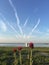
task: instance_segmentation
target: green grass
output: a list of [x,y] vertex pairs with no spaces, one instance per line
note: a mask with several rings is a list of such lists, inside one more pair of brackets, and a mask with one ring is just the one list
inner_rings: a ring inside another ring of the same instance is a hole
[[[20,52],[19,52],[17,47],[0,47],[0,65],[20,65],[20,57],[19,54]],[[49,63],[49,48],[48,47],[36,47],[32,49],[32,61],[34,61],[33,63],[34,63],[34,65],[45,65],[45,64],[40,64],[40,63],[45,63],[46,62],[46,63]],[[31,54],[30,54],[31,52],[30,52],[30,48],[29,47],[23,47],[21,51],[21,62],[22,62],[22,65],[30,65],[30,56]],[[13,49],[16,48],[17,51],[16,52],[13,52]],[[42,53],[46,54],[46,55],[42,55]],[[15,63],[15,61],[17,62]],[[41,61],[39,62],[39,61]],[[47,54],[46,53],[47,53]],[[47,65],[47,64],[46,65]],[[48,65],[49,65],[49,64]]]

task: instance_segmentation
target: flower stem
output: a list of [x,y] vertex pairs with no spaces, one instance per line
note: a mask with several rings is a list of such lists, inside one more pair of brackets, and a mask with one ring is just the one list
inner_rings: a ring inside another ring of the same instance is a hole
[[32,65],[32,49],[31,49],[30,60],[30,65]]

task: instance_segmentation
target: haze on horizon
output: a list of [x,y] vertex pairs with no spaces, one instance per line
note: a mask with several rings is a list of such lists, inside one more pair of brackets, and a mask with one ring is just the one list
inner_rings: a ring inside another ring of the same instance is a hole
[[49,0],[0,0],[0,43],[22,43],[31,42],[29,41],[36,43],[49,43]]

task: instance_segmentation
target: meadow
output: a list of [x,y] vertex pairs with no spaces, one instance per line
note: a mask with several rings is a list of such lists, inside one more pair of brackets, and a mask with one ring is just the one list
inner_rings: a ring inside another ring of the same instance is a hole
[[[19,47],[20,48],[16,47],[0,47],[0,65],[49,65],[49,48],[47,47],[36,47],[32,49],[29,48],[30,47],[21,47],[23,48]],[[32,57],[31,55],[31,51],[32,50]],[[31,60],[31,61],[30,62],[30,60]]]

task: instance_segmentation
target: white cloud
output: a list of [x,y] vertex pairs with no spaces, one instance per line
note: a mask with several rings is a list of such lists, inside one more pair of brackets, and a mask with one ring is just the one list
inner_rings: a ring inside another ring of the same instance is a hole
[[45,31],[49,33],[49,29],[48,29]]
[[1,20],[0,23],[0,29],[5,32],[7,31],[7,27],[5,23]]
[[36,38],[37,40],[37,36],[33,35],[33,36],[24,35],[22,36],[21,34],[20,36],[16,36],[17,40],[16,38],[16,42],[22,42],[20,43],[24,42],[22,43],[27,43],[31,41],[33,42],[34,41],[35,43],[35,39],[37,42]]
[[21,34],[22,35],[23,35],[23,31],[21,26],[20,25],[20,20],[17,13],[16,9],[11,0],[9,0],[9,2],[12,7],[14,11],[15,16],[17,21],[17,25]]
[[28,21],[28,18],[27,18],[23,26],[24,27],[25,27]]
[[38,34],[43,34],[45,32],[43,32],[38,29],[37,29],[33,31],[33,33]]
[[46,29],[43,35],[43,37],[44,37],[48,38],[49,36],[49,29]]
[[38,19],[37,23],[34,27],[33,29],[32,27],[31,33],[30,31],[29,35],[33,35],[32,34],[39,24],[40,23],[40,19]]

